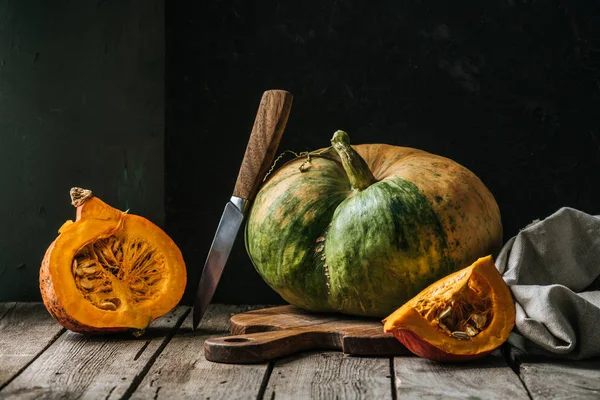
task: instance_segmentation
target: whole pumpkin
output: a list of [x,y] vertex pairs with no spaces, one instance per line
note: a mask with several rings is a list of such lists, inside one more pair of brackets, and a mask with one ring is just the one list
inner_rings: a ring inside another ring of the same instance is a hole
[[383,317],[391,313],[433,282],[472,263],[480,257],[498,253],[502,243],[502,225],[498,206],[492,194],[475,174],[452,160],[417,149],[381,144],[350,145],[348,134],[338,130],[331,141],[333,147],[319,151],[309,159],[299,157],[287,163],[268,178],[261,188],[249,213],[245,235],[247,251],[258,273],[284,300],[300,308],[320,312],[339,312],[353,315]]

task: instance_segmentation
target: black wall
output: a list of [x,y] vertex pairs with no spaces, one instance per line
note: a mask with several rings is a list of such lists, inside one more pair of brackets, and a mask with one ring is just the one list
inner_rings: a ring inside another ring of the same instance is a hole
[[[280,148],[301,151],[327,146],[334,130],[345,129],[356,143],[378,142],[416,147],[454,159],[474,171],[493,192],[501,208],[506,240],[534,219],[547,216],[563,205],[600,215],[600,11],[597,1],[473,1],[457,2],[441,0],[373,1],[339,0],[275,1],[207,1],[169,1],[166,7],[167,44],[166,205],[168,231],[181,246],[189,268],[190,286],[185,300],[190,302],[223,207],[230,197],[261,94],[265,89],[282,88],[295,95],[291,116]],[[248,259],[240,235],[215,298],[225,302],[276,302],[280,299],[259,279]]]
[[[181,247],[189,269],[189,287],[184,301],[190,302],[223,207],[230,197],[261,94],[268,88],[289,89],[295,96],[292,112],[280,149],[310,150],[327,145],[334,130],[345,129],[356,143],[379,142],[416,147],[454,159],[474,171],[494,193],[502,211],[506,240],[534,218],[543,218],[563,205],[600,215],[600,6],[593,0],[486,1],[398,1],[317,0],[297,1],[240,1],[84,0],[80,1],[0,0],[0,277],[0,300],[39,300],[38,273],[41,257],[62,223],[74,215],[67,193],[71,186],[87,187],[111,204],[145,216],[162,225]],[[214,300],[223,302],[264,303],[281,301],[255,273],[239,237]]]
[[159,224],[164,222],[164,8],[163,0],[57,1],[33,0],[1,0],[0,8],[0,300],[40,300],[38,281],[40,263],[47,247],[56,237],[58,228],[68,219],[75,219],[75,209],[70,205],[69,190],[72,186],[86,187],[114,206],[146,216]]

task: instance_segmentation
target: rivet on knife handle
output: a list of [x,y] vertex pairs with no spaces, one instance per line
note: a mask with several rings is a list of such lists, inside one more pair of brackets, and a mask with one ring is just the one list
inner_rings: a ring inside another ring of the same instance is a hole
[[282,90],[270,90],[263,94],[259,108],[234,189],[233,195],[240,198],[250,200],[254,199],[262,182],[264,176],[272,164],[283,132],[287,122],[292,102],[292,94]]

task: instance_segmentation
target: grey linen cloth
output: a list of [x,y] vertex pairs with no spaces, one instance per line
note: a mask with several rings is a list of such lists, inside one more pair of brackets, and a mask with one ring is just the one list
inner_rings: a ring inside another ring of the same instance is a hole
[[545,219],[528,225],[506,243],[496,260],[496,265],[512,292],[516,305],[516,325],[508,340],[511,345],[531,354],[538,354],[562,358],[579,359],[600,356],[600,218],[572,208],[564,207]]

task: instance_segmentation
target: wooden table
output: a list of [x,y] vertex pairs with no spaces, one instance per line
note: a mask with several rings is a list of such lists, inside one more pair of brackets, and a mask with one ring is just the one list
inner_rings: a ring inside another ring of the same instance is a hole
[[59,398],[64,399],[112,399],[123,398],[172,400],[186,398],[210,399],[259,398],[387,399],[414,398],[550,399],[600,398],[600,360],[574,362],[536,359],[518,356],[510,357],[498,352],[482,360],[467,364],[443,365],[415,357],[376,358],[348,357],[336,352],[320,351],[305,353],[268,363],[249,365],[233,365],[212,363],[204,359],[202,344],[207,337],[226,334],[231,314],[250,310],[245,306],[212,305],[207,312],[199,330],[192,332],[190,307],[179,307],[155,322],[142,337],[125,336],[106,338],[88,337],[66,331],[53,321],[40,303],[0,303],[0,398],[17,399]]

